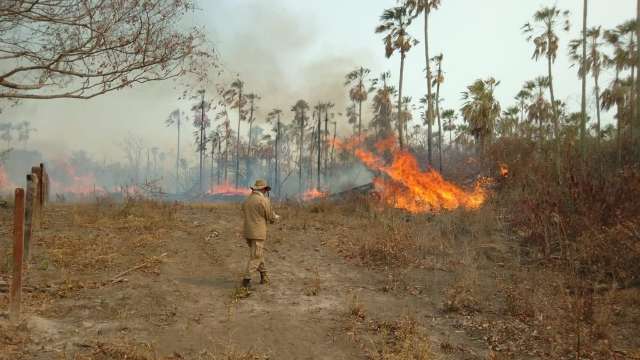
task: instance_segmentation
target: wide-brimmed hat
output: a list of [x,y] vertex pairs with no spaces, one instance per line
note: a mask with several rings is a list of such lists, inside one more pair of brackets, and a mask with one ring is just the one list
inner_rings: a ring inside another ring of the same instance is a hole
[[256,180],[255,184],[250,188],[253,190],[263,190],[270,191],[271,189],[271,188],[267,183],[265,180],[259,179],[260,180]]

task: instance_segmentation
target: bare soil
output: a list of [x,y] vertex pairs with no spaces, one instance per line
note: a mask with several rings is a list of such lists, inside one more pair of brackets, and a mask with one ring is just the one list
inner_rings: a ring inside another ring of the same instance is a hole
[[[238,204],[200,205],[176,205],[143,202],[125,206],[107,203],[76,205],[49,205],[40,228],[35,231],[35,247],[26,271],[23,322],[11,325],[6,312],[0,316],[0,359],[393,359],[434,359],[541,358],[534,348],[512,343],[491,334],[501,326],[496,321],[505,317],[504,280],[513,275],[509,264],[517,262],[517,249],[509,247],[500,229],[477,227],[450,238],[442,224],[456,227],[455,218],[440,220],[432,216],[392,215],[393,220],[381,220],[375,210],[354,209],[354,216],[344,216],[344,211],[327,204],[309,206],[279,205],[282,222],[271,227],[267,248],[267,262],[272,283],[260,286],[256,275],[253,290],[247,298],[238,288],[249,251],[242,236]],[[363,248],[366,239],[395,235],[373,225],[392,221],[398,229],[412,227],[426,238],[418,248],[384,249],[378,259],[377,247]],[[10,210],[0,208],[0,218],[5,260],[11,222]],[[8,308],[8,293],[0,291],[0,314]],[[629,347],[619,350],[630,357],[634,353],[633,342],[622,342]],[[5,261],[4,274],[0,265],[0,279],[9,280]]]

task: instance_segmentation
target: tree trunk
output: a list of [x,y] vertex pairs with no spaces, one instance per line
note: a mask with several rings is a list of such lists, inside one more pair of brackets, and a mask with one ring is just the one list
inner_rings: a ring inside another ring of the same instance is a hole
[[[362,119],[362,101],[358,101],[359,107],[359,112],[358,129],[358,136],[360,139],[361,135]],[[361,87],[362,89],[362,86]]]
[[328,179],[328,165],[329,147],[329,143],[328,139],[329,135],[328,124],[328,113],[329,112],[325,113],[325,121],[324,142],[324,173],[325,183],[327,183]]
[[239,87],[238,110],[238,121],[237,132],[236,155],[236,160],[235,187],[238,188],[239,186],[239,166],[240,160],[239,156],[240,144],[240,129],[242,117],[242,92],[243,88],[242,83]]
[[[587,120],[586,107],[586,71],[583,71],[582,77],[581,110],[580,135],[581,149],[581,153],[583,161],[585,161],[586,153],[586,124]],[[583,18],[582,51],[582,69],[586,69],[587,53],[586,49],[587,47],[587,24],[588,4],[588,0],[584,0],[583,9]]]
[[280,115],[278,112],[277,117],[276,133],[275,140],[275,165],[274,174],[275,182],[274,184],[277,196],[279,198],[281,194],[280,190],[279,167],[279,148],[280,126]]
[[321,145],[321,137],[322,129],[321,110],[318,111],[317,132],[317,160],[316,189],[319,190],[321,186],[321,154],[322,150]]
[[426,65],[427,75],[427,124],[428,134],[427,141],[428,155],[428,159],[429,165],[432,165],[432,123],[433,115],[432,92],[432,77],[430,65],[429,46],[428,25],[429,21],[430,7],[425,5],[424,16],[425,19],[424,24],[425,50]]
[[636,105],[636,100],[637,94],[635,85],[636,81],[635,82],[636,72],[636,67],[634,63],[631,67],[631,77],[632,81],[631,96],[631,115],[629,121],[629,145],[633,144],[633,140],[635,135],[634,122],[637,114],[636,111],[638,107]]
[[[636,111],[632,122],[635,122],[635,126],[640,128],[640,117],[638,112],[640,109],[640,96],[637,95],[640,94],[640,71],[636,72],[635,91],[635,97],[636,95],[635,103],[635,107]],[[637,3],[636,26],[636,39],[640,39],[640,0],[638,0]],[[635,60],[636,64],[640,59],[640,44],[636,44],[636,56]],[[640,153],[635,147],[635,140],[634,138],[633,148],[632,152],[636,152]],[[637,138],[638,131],[636,131],[635,135]]]
[[595,70],[594,73],[595,88],[596,106],[596,113],[597,117],[596,132],[596,142],[597,150],[601,149],[600,148],[601,125],[601,120],[600,99],[599,76]]
[[217,140],[218,146],[218,153],[217,172],[217,177],[216,184],[219,185],[220,185],[221,175],[221,165],[222,161],[221,146],[221,139],[219,133],[218,135],[218,142]]
[[179,187],[180,181],[179,182],[180,175],[179,177],[180,159],[180,145],[181,123],[181,115],[179,111],[178,113],[178,117],[177,126],[178,130],[177,149],[176,170],[176,195],[180,191]]
[[403,122],[402,115],[402,97],[403,79],[404,67],[405,57],[405,53],[401,52],[400,76],[399,80],[398,103],[398,116],[397,120],[399,143],[401,151],[404,149]]
[[302,178],[303,158],[303,149],[304,137],[305,113],[303,109],[301,112],[301,118],[299,119],[300,123],[300,129],[299,152],[299,194],[303,194],[303,182]]
[[440,82],[441,76],[441,63],[439,63],[438,68],[438,79],[436,93],[436,112],[438,128],[438,140],[439,162],[439,170],[441,173],[443,169],[442,160],[442,132],[441,119],[439,105]]
[[552,70],[552,61],[551,56],[548,56],[548,63],[549,85],[550,96],[552,104],[553,115],[554,137],[555,135],[554,143],[554,147],[555,153],[553,157],[555,167],[556,177],[559,182],[561,181],[560,166],[560,140],[559,117],[557,105],[555,99],[553,83]]

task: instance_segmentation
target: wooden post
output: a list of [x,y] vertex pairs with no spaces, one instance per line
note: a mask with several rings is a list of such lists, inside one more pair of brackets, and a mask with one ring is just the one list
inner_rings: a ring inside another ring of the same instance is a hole
[[28,262],[31,253],[32,243],[32,230],[33,224],[34,210],[37,205],[35,203],[36,199],[37,183],[38,185],[37,177],[31,174],[26,176],[27,180],[25,211],[24,250],[24,258],[25,262]]
[[13,275],[10,293],[10,320],[17,323],[20,319],[21,305],[22,279],[24,240],[24,226],[25,204],[25,194],[24,189],[18,187],[15,191],[14,226],[13,262]]
[[32,169],[32,175],[35,179],[35,184],[34,203],[34,219],[35,219],[34,223],[36,228],[40,228],[42,213],[42,207],[39,198],[40,184],[42,181],[41,173],[40,172],[40,168],[33,166]]
[[44,182],[45,176],[45,171],[44,164],[40,162],[39,169],[39,174],[40,176],[38,186],[38,198],[40,205],[41,208],[44,208],[45,200],[45,180]]

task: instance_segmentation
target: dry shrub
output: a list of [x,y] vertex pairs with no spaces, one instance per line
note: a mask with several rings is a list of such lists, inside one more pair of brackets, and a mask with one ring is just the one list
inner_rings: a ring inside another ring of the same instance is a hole
[[108,200],[97,201],[94,205],[89,206],[78,205],[74,213],[74,218],[77,225],[104,227],[113,227],[142,232],[151,231],[170,226],[175,222],[175,215],[179,207],[177,204],[143,199],[130,199],[121,204],[117,204]]
[[418,245],[415,237],[412,236],[411,227],[412,225],[395,215],[381,217],[378,222],[372,222],[365,233],[363,233],[357,250],[360,260],[365,264],[375,266],[390,266],[407,265],[415,262],[415,258],[416,250]]
[[372,324],[373,330],[381,337],[381,341],[374,344],[375,350],[369,354],[368,358],[372,360],[427,360],[435,358],[431,350],[429,338],[425,335],[425,331],[413,318],[406,317],[399,320],[391,322],[379,322]]

